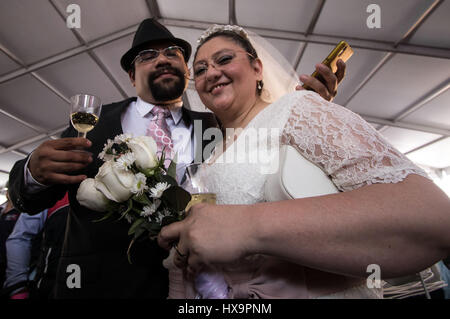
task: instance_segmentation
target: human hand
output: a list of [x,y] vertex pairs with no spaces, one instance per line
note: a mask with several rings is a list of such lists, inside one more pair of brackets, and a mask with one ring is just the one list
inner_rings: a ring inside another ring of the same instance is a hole
[[[321,76],[324,80],[324,83],[314,77],[304,74],[299,77],[301,81],[328,101],[332,101],[336,95],[338,86],[341,82],[345,76],[346,66],[345,62],[340,59],[337,62],[337,70],[335,74],[333,74],[330,68],[321,63],[316,65],[316,70]],[[296,90],[304,90],[303,86],[299,85],[296,88]]]
[[174,262],[177,267],[186,269],[189,277],[197,273],[205,266],[211,267],[217,265],[234,262],[247,255],[250,251],[250,240],[252,228],[254,224],[249,219],[247,222],[248,214],[245,214],[246,205],[215,205],[203,203],[193,206],[189,211],[188,216],[182,221],[173,223],[162,228],[158,236],[158,244],[163,248],[168,250],[176,244],[177,254],[175,254]]
[[72,184],[79,183],[88,177],[84,175],[77,175],[73,176],[68,174],[84,168],[92,161],[92,157],[89,153],[85,152],[76,151],[77,148],[86,148],[90,147],[92,143],[88,140],[84,138],[63,138],[59,139],[44,141],[32,154],[28,166],[31,174],[36,181],[45,185],[64,184]]

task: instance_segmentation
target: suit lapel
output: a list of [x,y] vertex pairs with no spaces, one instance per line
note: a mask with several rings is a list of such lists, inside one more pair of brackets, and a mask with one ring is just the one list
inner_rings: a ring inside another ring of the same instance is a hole
[[[134,101],[136,101],[135,97],[127,99],[121,102],[115,103],[106,107],[111,109],[110,110],[106,109],[104,115],[102,111],[102,117],[99,122],[99,125],[102,124],[99,128],[99,130],[97,134],[102,135],[106,135],[110,138],[123,133],[121,122],[121,115],[130,104]],[[101,124],[100,122],[103,118],[103,122]]]

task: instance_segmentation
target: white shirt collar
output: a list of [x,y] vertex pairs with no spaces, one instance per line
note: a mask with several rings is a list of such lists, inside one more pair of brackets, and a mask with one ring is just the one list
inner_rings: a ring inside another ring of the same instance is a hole
[[[152,110],[155,105],[150,103],[146,102],[139,97],[137,97],[136,106],[137,111],[141,117],[145,117]],[[179,123],[182,117],[182,112],[181,108],[183,104],[184,103],[180,102],[169,106],[169,109],[171,113],[172,118],[176,126]]]

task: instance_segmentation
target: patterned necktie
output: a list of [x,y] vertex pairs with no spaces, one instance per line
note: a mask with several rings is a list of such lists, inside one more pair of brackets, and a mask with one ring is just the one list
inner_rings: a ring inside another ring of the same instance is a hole
[[165,160],[164,165],[167,169],[170,164],[170,160],[172,159],[173,143],[171,137],[171,133],[168,126],[166,122],[167,117],[171,116],[171,112],[166,108],[168,107],[154,106],[151,112],[155,117],[151,120],[147,131],[147,135],[153,137],[157,145],[158,151],[161,155],[164,148]]

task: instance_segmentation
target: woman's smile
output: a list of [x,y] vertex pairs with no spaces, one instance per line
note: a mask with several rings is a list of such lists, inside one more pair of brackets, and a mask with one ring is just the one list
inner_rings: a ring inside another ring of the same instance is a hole
[[222,89],[231,83],[232,82],[227,82],[229,83],[222,83],[216,84],[211,87],[209,91],[212,95],[216,95],[221,93],[224,90]]

